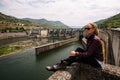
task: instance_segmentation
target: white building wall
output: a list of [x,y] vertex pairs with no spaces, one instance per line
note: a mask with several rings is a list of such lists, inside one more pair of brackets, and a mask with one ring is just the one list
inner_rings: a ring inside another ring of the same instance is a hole
[[48,35],[48,30],[41,30],[41,37],[47,37]]

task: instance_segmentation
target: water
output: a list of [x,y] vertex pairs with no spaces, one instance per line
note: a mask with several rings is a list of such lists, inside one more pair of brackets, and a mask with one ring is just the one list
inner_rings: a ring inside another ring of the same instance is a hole
[[76,46],[77,47],[81,45],[78,43],[74,43],[64,46],[60,47],[60,48],[45,52],[46,53],[42,53],[45,55],[41,55],[37,57],[36,57],[34,48],[29,49],[17,54],[12,55],[5,57],[0,58],[0,80],[47,80],[48,78],[53,72],[47,71],[45,68],[45,66],[50,65],[52,65],[58,62],[60,62],[60,60],[68,57],[71,50],[75,50]]

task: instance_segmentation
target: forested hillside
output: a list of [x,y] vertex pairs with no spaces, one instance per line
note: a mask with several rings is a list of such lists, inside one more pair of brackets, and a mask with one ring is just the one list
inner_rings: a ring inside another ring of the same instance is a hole
[[11,27],[20,26],[21,23],[21,25],[24,24],[24,26],[38,25],[35,23],[33,23],[29,21],[25,20],[23,20],[10,16],[0,13],[0,24],[4,26],[1,27]]
[[0,13],[0,31],[3,32],[8,32],[6,31],[13,32],[21,32],[25,30],[25,29],[29,29],[30,28],[34,25],[35,26],[40,26],[36,23],[30,22],[31,21],[23,20],[19,19],[12,16],[9,16],[2,13]]
[[3,32],[9,31],[10,32],[15,32],[20,31],[20,32],[25,30],[26,29],[30,29],[34,27],[50,28],[68,28],[68,26],[67,26],[61,22],[59,21],[48,21],[45,19],[34,19],[26,18],[22,19],[16,18],[15,17],[6,15],[0,12],[0,31]]
[[59,21],[49,21],[45,19],[35,19],[27,18],[23,18],[23,20],[27,20],[38,23],[39,25],[45,28],[70,28],[68,26]]
[[118,14],[113,16],[107,19],[101,20],[96,22],[100,28],[118,28],[119,27],[120,29],[120,13]]

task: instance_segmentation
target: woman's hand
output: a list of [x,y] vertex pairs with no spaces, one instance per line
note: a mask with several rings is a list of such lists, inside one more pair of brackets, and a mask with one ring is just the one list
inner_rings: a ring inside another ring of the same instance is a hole
[[71,51],[70,56],[76,56],[76,52],[75,51]]

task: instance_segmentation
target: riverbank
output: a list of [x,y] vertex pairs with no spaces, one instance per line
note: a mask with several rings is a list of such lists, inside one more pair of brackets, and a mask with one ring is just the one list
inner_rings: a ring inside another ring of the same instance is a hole
[[51,38],[52,39],[46,38],[41,38],[43,39],[39,38],[37,39],[29,39],[24,41],[20,41],[12,43],[6,45],[0,46],[0,57],[1,57],[9,55],[19,53],[27,49],[40,46],[48,43],[53,43],[57,41],[61,41],[59,39],[55,39]]
[[30,47],[28,48],[26,48],[14,51],[7,54],[0,55],[0,59],[2,57],[5,57],[13,54],[17,54],[27,49],[32,48]]
[[32,47],[33,41],[32,40],[28,40],[26,41],[21,41],[13,43],[6,45],[0,47],[0,57],[8,56],[9,55],[18,53],[30,48],[34,47],[33,45]]
[[12,43],[6,45],[0,46],[0,57],[7,56],[12,54],[16,54],[21,52],[27,49],[39,46],[45,44],[50,43],[48,42],[53,42],[48,40],[50,39],[44,38],[40,39],[29,39],[24,41],[20,41]]

